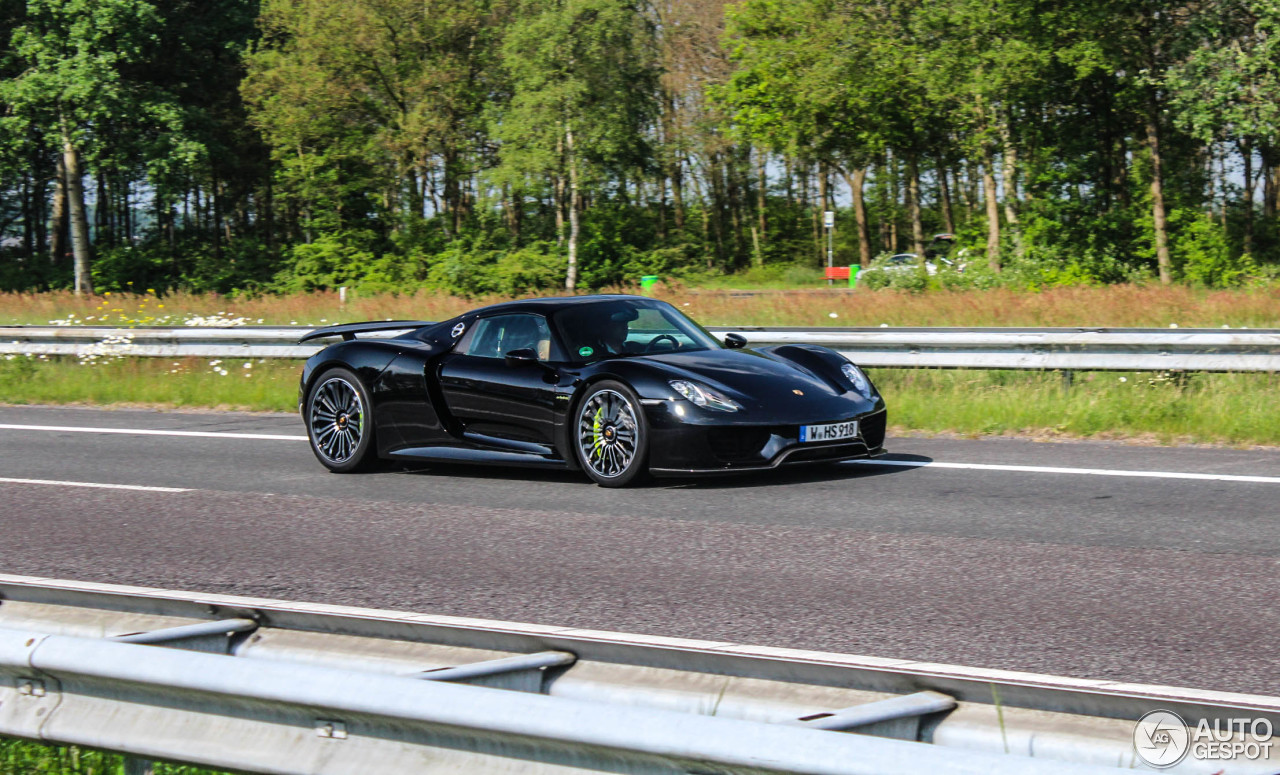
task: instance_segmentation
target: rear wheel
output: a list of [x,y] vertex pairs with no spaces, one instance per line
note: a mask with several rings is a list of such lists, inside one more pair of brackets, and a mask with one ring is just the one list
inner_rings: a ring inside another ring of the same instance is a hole
[[647,427],[639,400],[631,389],[619,382],[604,381],[591,386],[578,406],[574,431],[574,446],[580,464],[589,477],[603,487],[622,487],[634,483],[646,473],[648,448]]
[[376,460],[376,453],[373,442],[372,412],[367,392],[356,374],[346,368],[334,368],[322,374],[314,383],[308,394],[305,412],[308,434],[313,452],[323,465],[335,472],[344,473],[365,469]]

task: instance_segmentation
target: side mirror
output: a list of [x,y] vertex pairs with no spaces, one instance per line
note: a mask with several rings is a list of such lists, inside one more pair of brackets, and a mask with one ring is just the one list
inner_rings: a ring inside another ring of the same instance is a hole
[[511,367],[519,365],[538,363],[538,357],[536,351],[531,348],[521,348],[507,352],[504,359],[507,366]]
[[725,334],[724,341],[725,345],[730,349],[739,349],[745,347],[747,343],[747,339],[739,334],[733,333]]

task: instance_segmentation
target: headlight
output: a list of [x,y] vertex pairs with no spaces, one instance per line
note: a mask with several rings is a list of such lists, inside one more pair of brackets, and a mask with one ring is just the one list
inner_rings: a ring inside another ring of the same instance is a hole
[[671,387],[696,406],[720,411],[735,412],[742,408],[736,402],[706,386],[694,382],[683,380],[673,380],[669,383]]
[[846,363],[841,366],[841,370],[844,375],[850,382],[856,391],[865,397],[870,397],[872,390],[870,381],[859,367],[851,363]]

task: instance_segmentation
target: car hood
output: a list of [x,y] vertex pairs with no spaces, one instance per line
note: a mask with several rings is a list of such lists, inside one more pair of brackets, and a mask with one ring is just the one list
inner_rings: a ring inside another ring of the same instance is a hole
[[831,378],[827,378],[786,359],[748,349],[664,353],[641,356],[637,360],[660,366],[670,380],[684,378],[699,381],[723,392],[748,409],[766,409],[773,411],[803,403],[811,407],[825,402],[821,399],[845,401],[857,395]]

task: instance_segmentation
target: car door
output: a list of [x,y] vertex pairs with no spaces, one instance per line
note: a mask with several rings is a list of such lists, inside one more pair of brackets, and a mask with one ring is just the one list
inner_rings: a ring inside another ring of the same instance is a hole
[[[439,383],[446,406],[468,440],[491,446],[545,454],[553,451],[556,381],[555,369],[549,365],[555,348],[547,320],[538,314],[512,313],[478,319],[452,352],[441,360]],[[533,350],[538,360],[508,364],[505,355],[515,350]]]

